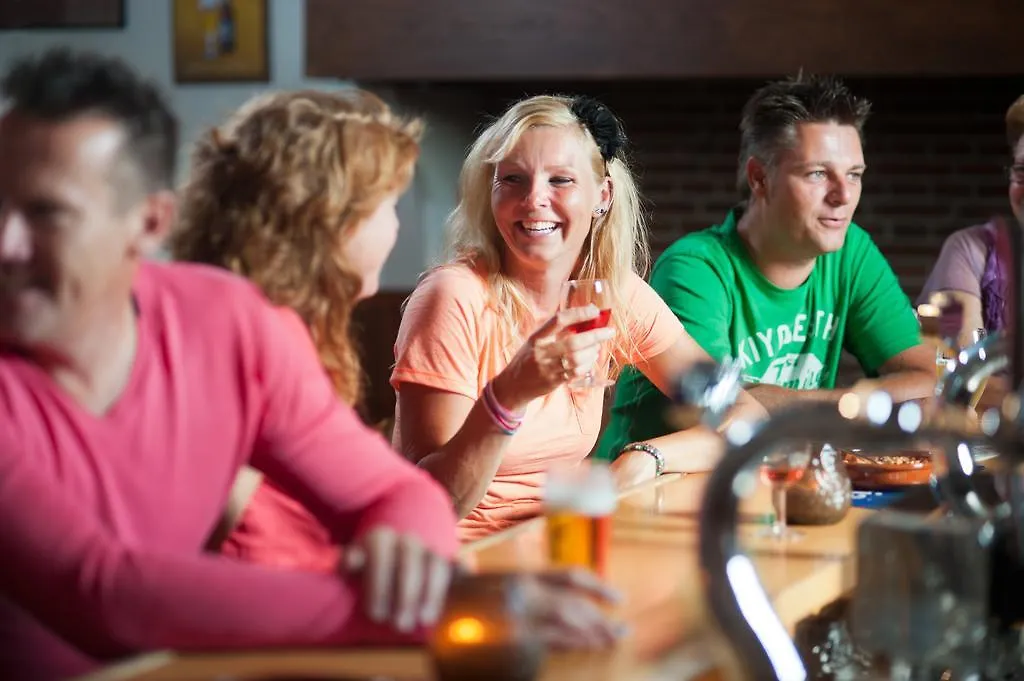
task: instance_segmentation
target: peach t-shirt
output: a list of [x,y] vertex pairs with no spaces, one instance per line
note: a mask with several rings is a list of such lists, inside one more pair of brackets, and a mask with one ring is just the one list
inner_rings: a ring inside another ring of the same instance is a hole
[[[403,382],[418,384],[478,399],[487,383],[505,368],[520,347],[513,339],[512,332],[502,326],[484,279],[466,265],[452,264],[435,269],[425,276],[408,301],[395,346],[396,365],[390,381],[397,394]],[[583,460],[593,448],[601,426],[604,391],[597,389],[574,393],[564,385],[528,405],[522,427],[518,430],[481,502],[458,526],[461,541],[474,540],[539,514],[545,471],[554,462]],[[625,310],[613,310],[613,314],[628,313],[634,353],[623,361],[636,366],[670,348],[684,333],[682,325],[658,295],[638,275],[631,276],[624,296]],[[395,447],[400,451],[401,409],[396,410]]]

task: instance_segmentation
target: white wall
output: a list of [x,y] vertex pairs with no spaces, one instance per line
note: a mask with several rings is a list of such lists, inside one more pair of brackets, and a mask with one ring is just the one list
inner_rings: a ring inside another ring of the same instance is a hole
[[[266,89],[287,89],[305,87],[329,89],[350,86],[348,81],[304,78],[305,4],[302,0],[269,0],[271,83],[205,84],[174,84],[170,0],[126,0],[127,26],[118,30],[52,30],[0,31],[0,71],[4,71],[17,56],[57,46],[94,50],[124,58],[142,73],[163,86],[181,120],[183,144],[180,157],[183,170],[191,142],[206,128],[218,122],[254,94]],[[398,207],[403,228],[398,243],[382,276],[382,287],[395,289],[412,288],[420,272],[434,260],[442,245],[442,220],[454,203],[456,176],[472,127],[472,120],[460,125],[453,125],[426,107],[416,107],[416,112],[428,116],[428,129],[415,183]],[[377,90],[384,98],[393,99],[393,93]]]

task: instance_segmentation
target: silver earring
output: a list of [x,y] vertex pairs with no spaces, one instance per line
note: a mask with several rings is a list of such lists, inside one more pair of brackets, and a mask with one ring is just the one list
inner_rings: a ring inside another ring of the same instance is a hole
[[601,216],[602,216],[607,212],[605,208],[596,208],[594,212],[596,216],[600,217]]

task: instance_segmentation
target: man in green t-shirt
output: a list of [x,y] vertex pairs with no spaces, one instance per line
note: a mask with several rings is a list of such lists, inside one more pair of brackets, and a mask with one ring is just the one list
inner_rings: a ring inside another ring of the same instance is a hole
[[[834,388],[842,349],[856,357],[868,376],[898,401],[926,397],[934,390],[935,356],[921,341],[915,315],[891,268],[866,232],[851,220],[860,198],[865,165],[860,134],[871,105],[833,78],[812,77],[770,83],[755,93],[743,109],[738,185],[743,201],[716,226],[679,238],[655,263],[650,282],[695,339],[716,361],[729,357],[740,362],[748,389],[769,413],[795,401],[836,401],[843,392]],[[669,431],[663,416],[669,400],[637,370],[627,367],[618,383],[611,418],[597,451],[600,458],[635,457],[639,465],[652,456],[630,444],[663,436]]]

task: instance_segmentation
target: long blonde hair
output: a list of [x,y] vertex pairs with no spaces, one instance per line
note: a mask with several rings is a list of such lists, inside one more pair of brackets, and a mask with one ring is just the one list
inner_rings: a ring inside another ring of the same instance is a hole
[[339,247],[388,195],[404,191],[411,179],[419,152],[422,121],[399,117],[377,96],[364,90],[352,89],[332,93],[307,90],[259,95],[241,107],[225,124],[207,131],[194,148],[189,178],[181,193],[178,229],[170,241],[173,257],[223,267],[252,280],[274,304],[293,308],[308,325],[323,364],[342,400],[356,405],[362,389],[359,360],[350,331],[351,315],[363,282],[345,263]]
[[[624,152],[620,151],[606,162],[586,124],[573,113],[574,97],[545,95],[531,97],[517,102],[478,136],[464,161],[459,182],[459,202],[448,218],[448,249],[451,258],[480,272],[486,277],[496,307],[515,340],[521,342],[523,332],[533,320],[531,309],[518,282],[501,271],[502,255],[505,244],[496,224],[491,207],[491,194],[495,167],[516,145],[524,131],[539,126],[562,127],[574,130],[592,147],[592,167],[598,182],[608,175],[612,186],[612,199],[607,212],[593,220],[591,230],[572,278],[583,279],[606,279],[609,283],[613,310],[625,311],[624,291],[630,276],[635,273],[644,276],[650,263],[646,224],[638,189]],[[613,314],[612,319],[617,332],[614,344],[612,375],[620,370],[618,357],[628,357],[633,349],[624,315]]]

